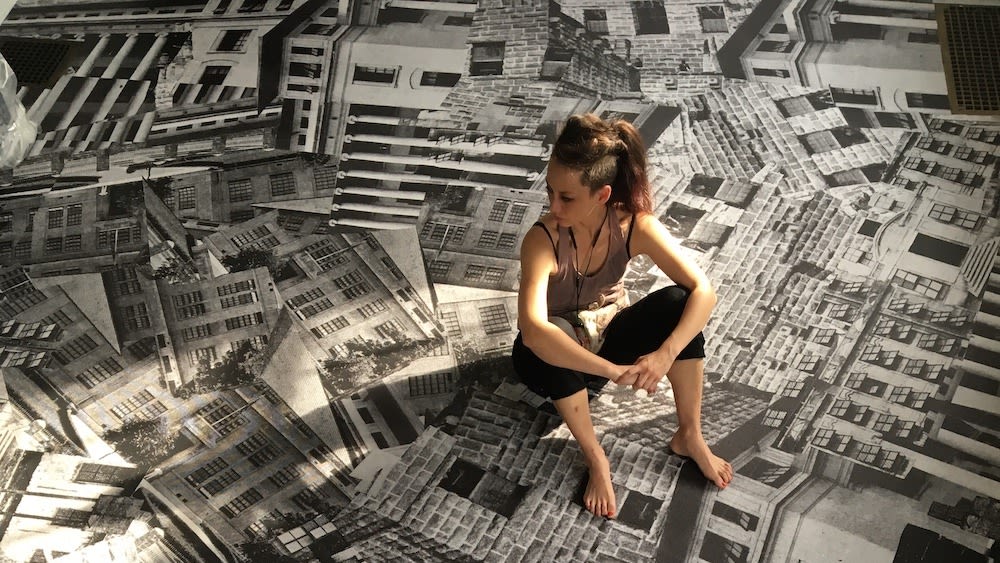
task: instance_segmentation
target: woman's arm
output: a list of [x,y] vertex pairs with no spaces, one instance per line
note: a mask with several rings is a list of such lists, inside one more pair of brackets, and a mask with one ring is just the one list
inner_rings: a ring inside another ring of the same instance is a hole
[[547,296],[548,278],[556,267],[550,241],[541,229],[531,228],[525,236],[521,248],[521,277],[518,298],[518,323],[523,343],[542,360],[552,365],[607,378],[613,381],[626,370],[628,366],[618,366],[590,352],[559,328],[548,320]]
[[681,247],[669,233],[664,225],[653,215],[644,213],[636,217],[631,245],[632,255],[647,254],[666,275],[679,285],[691,291],[680,320],[676,327],[660,347],[658,351],[672,362],[676,357],[706,325],[717,300],[714,289],[706,276],[696,263],[685,255]]

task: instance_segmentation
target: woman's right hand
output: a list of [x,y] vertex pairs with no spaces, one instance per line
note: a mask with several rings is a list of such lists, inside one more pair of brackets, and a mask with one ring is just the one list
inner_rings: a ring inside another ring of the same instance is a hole
[[637,380],[640,374],[634,365],[618,365],[614,365],[613,375],[610,379],[618,385],[625,386],[632,386]]

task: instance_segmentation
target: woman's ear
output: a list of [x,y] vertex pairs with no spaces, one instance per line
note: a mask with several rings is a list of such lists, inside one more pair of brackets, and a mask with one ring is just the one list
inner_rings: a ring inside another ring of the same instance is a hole
[[600,191],[600,200],[602,204],[606,204],[610,199],[612,192],[612,188],[609,184],[605,184]]

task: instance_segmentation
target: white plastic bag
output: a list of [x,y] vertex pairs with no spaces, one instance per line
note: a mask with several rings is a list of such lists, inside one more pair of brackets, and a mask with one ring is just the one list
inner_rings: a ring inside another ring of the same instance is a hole
[[37,135],[37,126],[27,117],[25,109],[17,97],[17,80],[12,69],[0,54],[0,167],[12,167],[20,163],[35,140]]

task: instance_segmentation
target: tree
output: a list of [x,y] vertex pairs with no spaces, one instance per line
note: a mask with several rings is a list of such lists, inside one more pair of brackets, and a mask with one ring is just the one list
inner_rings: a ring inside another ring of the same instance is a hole
[[263,371],[266,364],[267,354],[247,340],[242,342],[235,348],[227,352],[220,361],[213,363],[207,358],[200,358],[197,374],[194,379],[182,385],[178,390],[179,397],[193,393],[202,393],[242,386],[254,383]]
[[221,262],[226,269],[233,273],[252,269],[260,267],[266,267],[273,272],[276,267],[276,261],[273,253],[269,250],[264,250],[256,248],[243,248],[235,255],[226,255],[221,258]]
[[282,554],[270,542],[263,540],[256,540],[239,545],[240,549],[250,563],[297,563],[298,560],[290,556]]
[[177,283],[184,283],[198,280],[198,274],[197,270],[193,264],[187,261],[183,261],[173,256],[171,256],[166,263],[160,266],[153,271],[153,278],[165,280],[172,284]]
[[177,436],[169,431],[164,421],[160,418],[148,419],[129,419],[120,428],[107,431],[104,435],[104,439],[114,445],[117,452],[138,465],[146,464],[154,466],[166,459],[172,452]]

